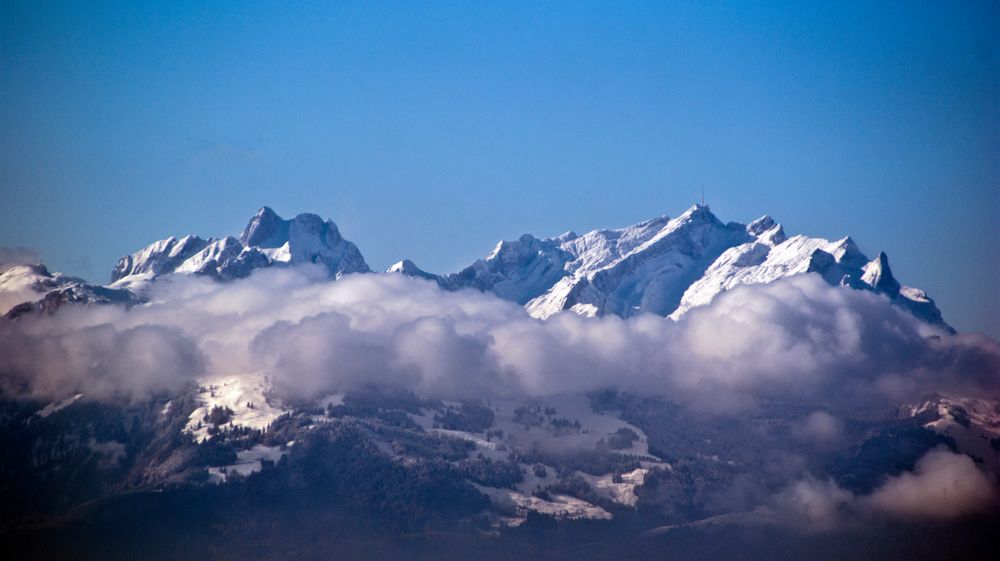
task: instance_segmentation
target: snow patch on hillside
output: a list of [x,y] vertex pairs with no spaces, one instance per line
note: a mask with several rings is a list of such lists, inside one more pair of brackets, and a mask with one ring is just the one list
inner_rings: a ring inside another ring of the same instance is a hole
[[644,484],[646,475],[650,470],[643,468],[638,468],[632,471],[620,475],[620,481],[615,482],[615,474],[608,474],[600,476],[594,476],[580,472],[576,473],[585,480],[598,495],[620,504],[633,507],[639,502],[634,489]]
[[[209,478],[209,483],[216,484],[222,484],[234,473],[244,477],[248,476],[253,473],[261,471],[262,467],[262,461],[266,460],[277,464],[282,456],[289,452],[278,446],[272,446],[256,445],[248,450],[237,452],[237,461],[233,464],[208,468]],[[294,440],[288,444],[294,446]]]
[[41,418],[45,418],[67,407],[83,397],[83,393],[79,393],[57,402],[51,403],[46,406],[34,414]]
[[552,516],[558,519],[589,519],[610,520],[613,515],[602,508],[577,498],[568,495],[552,494],[548,500],[525,494],[515,490],[489,487],[473,484],[479,491],[488,497],[495,506],[515,516],[516,519],[506,521],[511,525],[519,525],[527,515],[529,511],[533,511]]
[[263,430],[287,410],[273,406],[268,401],[266,395],[272,388],[262,372],[254,372],[243,374],[224,376],[202,380],[197,399],[202,405],[192,412],[185,429],[199,443],[211,438],[209,431],[210,425],[203,420],[214,407],[227,407],[233,411],[231,425]]

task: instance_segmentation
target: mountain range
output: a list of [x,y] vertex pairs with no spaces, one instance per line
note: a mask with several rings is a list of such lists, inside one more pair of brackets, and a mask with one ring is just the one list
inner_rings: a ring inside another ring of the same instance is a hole
[[[196,558],[507,559],[740,558],[743,551],[763,551],[762,559],[805,558],[978,558],[1000,520],[1000,344],[980,335],[953,333],[928,295],[897,281],[883,252],[869,259],[849,237],[835,240],[792,235],[768,215],[746,224],[720,221],[707,206],[695,205],[674,218],[663,216],[623,228],[501,241],[485,257],[452,274],[427,273],[407,258],[377,273],[333,222],[308,213],[285,219],[263,206],[237,238],[169,237],[121,258],[104,286],[30,264],[0,267],[0,406],[0,549],[16,551],[19,559]],[[305,267],[304,276],[266,270]]]
[[935,303],[921,290],[901,285],[893,276],[885,253],[871,260],[863,254],[850,237],[834,241],[798,235],[788,238],[781,225],[767,215],[747,224],[721,222],[706,206],[695,205],[674,219],[663,216],[621,229],[595,230],[582,235],[571,232],[552,238],[539,239],[527,234],[514,241],[501,241],[489,255],[455,274],[439,277],[423,272],[410,262],[403,261],[389,269],[408,275],[435,279],[446,289],[477,288],[524,305],[531,315],[543,319],[566,309],[585,316],[616,315],[624,318],[647,312],[677,319],[692,308],[707,304],[720,293],[740,285],[767,283],[799,273],[818,273],[827,283],[876,292],[929,323],[944,325]]
[[[661,216],[624,228],[595,230],[581,235],[571,232],[545,239],[525,234],[515,240],[501,240],[489,254],[454,274],[428,273],[406,258],[390,267],[387,272],[433,281],[446,290],[476,289],[522,305],[534,317],[544,319],[564,310],[587,316],[614,315],[627,318],[646,312],[678,319],[694,307],[710,303],[717,295],[740,285],[769,283],[795,274],[814,273],[830,284],[877,293],[926,322],[950,330],[934,302],[921,290],[903,285],[894,277],[885,252],[872,259],[862,253],[850,236],[834,241],[801,235],[787,236],[782,226],[767,215],[747,224],[720,221],[707,206],[695,205],[676,217]],[[51,309],[67,301],[136,303],[142,301],[144,286],[160,277],[173,274],[207,275],[222,280],[240,279],[259,269],[308,263],[321,266],[331,278],[372,272],[356,245],[343,237],[335,224],[314,214],[301,214],[285,220],[265,205],[249,222],[239,237],[203,238],[194,235],[160,240],[121,258],[111,273],[111,283],[104,288],[28,266],[12,268],[0,275],[0,293],[23,295],[25,304],[10,312],[17,314],[36,308]]]

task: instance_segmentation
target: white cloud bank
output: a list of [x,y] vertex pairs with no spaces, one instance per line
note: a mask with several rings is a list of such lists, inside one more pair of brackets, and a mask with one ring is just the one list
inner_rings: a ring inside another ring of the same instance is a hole
[[[674,398],[704,409],[732,410],[762,397],[802,398],[814,401],[902,399],[931,391],[997,392],[1000,387],[1000,345],[986,337],[965,335],[949,336],[923,324],[871,293],[831,287],[807,274],[767,285],[741,287],[720,296],[709,306],[694,310],[678,323],[655,316],[584,318],[566,312],[542,322],[529,317],[519,306],[476,291],[444,292],[432,283],[391,274],[352,275],[334,282],[319,281],[315,270],[264,270],[245,280],[224,284],[197,277],[178,277],[153,283],[150,303],[127,310],[117,307],[67,307],[52,316],[28,317],[0,323],[0,386],[6,394],[56,398],[82,392],[93,398],[116,396],[137,400],[148,394],[175,391],[189,378],[261,371],[271,378],[278,396],[304,398],[376,384],[405,388],[427,397],[464,398],[575,393],[606,387]],[[836,431],[817,417],[807,430]]]
[[[515,304],[476,291],[444,292],[432,283],[392,274],[353,275],[334,282],[324,281],[317,270],[263,270],[248,279],[224,284],[197,277],[177,277],[153,283],[149,303],[127,310],[117,306],[65,307],[54,314],[0,322],[0,389],[3,395],[53,400],[83,393],[86,399],[141,401],[153,395],[174,396],[198,378],[260,373],[271,379],[276,399],[309,399],[377,384],[411,390],[424,397],[459,398],[539,396],[586,392],[611,387],[638,394],[661,396],[700,410],[732,412],[766,398],[797,400],[814,408],[790,436],[827,447],[843,439],[843,422],[829,412],[868,406],[882,407],[937,391],[993,398],[1000,392],[1000,343],[981,336],[949,335],[930,328],[871,293],[827,286],[822,280],[804,274],[771,284],[736,288],[676,322],[656,316],[585,318],[567,312],[539,322]],[[784,522],[822,531],[876,517],[948,519],[989,508],[996,496],[994,484],[968,457],[937,449],[922,457],[914,471],[891,478],[869,495],[859,497],[829,481],[803,478],[771,498],[770,507]]]

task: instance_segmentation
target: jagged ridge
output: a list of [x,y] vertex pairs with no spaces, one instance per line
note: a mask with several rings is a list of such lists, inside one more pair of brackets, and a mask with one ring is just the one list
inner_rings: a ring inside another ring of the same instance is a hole
[[[597,230],[581,235],[571,232],[543,240],[526,233],[516,240],[499,242],[492,252],[462,270],[448,275],[433,275],[405,259],[386,271],[429,280],[448,290],[477,289],[523,305],[531,315],[543,319],[565,310],[588,316],[613,315],[628,317],[645,312],[679,319],[690,309],[710,303],[717,295],[740,285],[767,283],[795,274],[816,273],[832,285],[876,292],[925,321],[949,329],[933,301],[923,291],[900,284],[893,275],[885,252],[870,261],[849,236],[836,241],[799,235],[787,237],[781,225],[767,215],[748,224],[723,223],[704,205],[695,205],[676,218],[661,216],[626,228]],[[371,271],[356,246],[342,237],[335,224],[314,214],[301,214],[287,221],[265,206],[251,219],[239,238],[205,239],[195,236],[162,239],[120,260],[112,273],[112,289],[138,288],[147,281],[166,274],[202,274],[223,280],[244,277],[259,268],[310,263],[322,265],[332,277]],[[57,301],[131,302],[136,300],[122,293],[105,293],[90,284],[45,272],[29,300],[38,302],[48,290],[63,290]],[[8,274],[8,283],[23,291],[25,279]],[[63,291],[67,283],[78,288]]]
[[131,280],[144,279],[171,273],[190,273],[211,275],[223,279],[242,278],[256,269],[276,265],[292,265],[307,263],[323,265],[332,276],[338,277],[345,274],[371,271],[354,244],[341,236],[335,224],[314,214],[300,214],[289,220],[283,219],[265,205],[249,222],[239,239],[229,236],[218,240],[211,238],[205,240],[195,236],[187,236],[180,239],[170,238],[156,242],[137,252],[122,258],[112,272],[112,282],[126,284]]
[[788,238],[781,225],[767,215],[748,224],[722,223],[706,206],[695,205],[673,220],[663,216],[625,228],[593,231],[581,236],[570,232],[554,238],[539,239],[527,234],[514,241],[501,241],[490,254],[457,273],[439,277],[421,270],[411,263],[389,271],[432,279],[449,290],[472,288],[489,292],[524,305],[531,315],[542,319],[567,309],[588,316],[611,314],[627,317],[643,313],[652,313],[678,319],[694,307],[708,304],[720,293],[740,285],[767,283],[795,274],[816,273],[831,284],[876,292],[927,322],[947,328],[935,303],[922,291],[901,285],[893,276],[884,253],[869,261],[850,237],[835,241],[798,235]]

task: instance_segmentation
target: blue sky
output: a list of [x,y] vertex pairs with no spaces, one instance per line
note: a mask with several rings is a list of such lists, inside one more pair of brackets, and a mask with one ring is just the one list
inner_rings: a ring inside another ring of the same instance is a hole
[[722,220],[748,221],[769,212],[790,232],[838,238],[849,233],[869,255],[885,249],[899,278],[930,292],[954,326],[1000,336],[1000,9],[996,2],[724,3],[699,2],[603,3],[211,3],[6,2],[0,10],[0,245],[35,247],[51,267],[105,282],[117,257],[168,235],[237,233],[264,203],[286,216],[307,211],[333,218],[375,269],[407,256],[430,271],[451,272],[487,253],[500,238],[627,225],[660,214],[677,215],[706,192],[707,201]]

